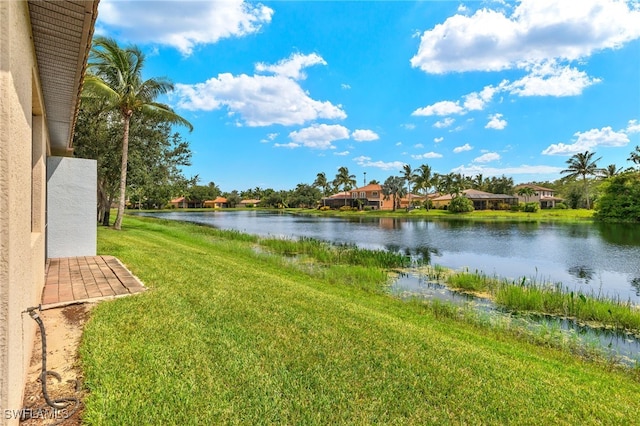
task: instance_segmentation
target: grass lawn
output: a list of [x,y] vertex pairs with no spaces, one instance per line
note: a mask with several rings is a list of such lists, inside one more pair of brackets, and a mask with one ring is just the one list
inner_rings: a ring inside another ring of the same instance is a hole
[[438,319],[426,308],[356,286],[321,280],[292,267],[280,257],[268,256],[253,249],[253,239],[194,225],[126,216],[122,232],[99,228],[99,253],[117,255],[152,290],[135,296],[102,303],[94,309],[83,336],[81,360],[89,393],[83,422],[90,424],[448,424],[639,424],[640,386],[633,374],[581,360],[561,351],[527,343],[497,332],[448,319]]

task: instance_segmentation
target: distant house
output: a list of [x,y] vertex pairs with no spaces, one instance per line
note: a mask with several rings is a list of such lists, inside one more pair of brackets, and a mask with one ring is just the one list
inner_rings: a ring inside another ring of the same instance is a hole
[[530,184],[522,184],[515,186],[514,190],[515,190],[517,195],[518,190],[525,188],[530,188],[534,191],[534,195],[527,197],[518,195],[519,202],[538,202],[541,209],[554,208],[558,202],[559,203],[563,201],[563,199],[555,196],[555,190],[536,185]]
[[346,205],[347,206],[359,208],[370,207],[377,210],[393,210],[393,199],[385,200],[382,191],[382,186],[378,184],[370,184],[365,186],[353,189],[349,191],[341,192],[322,199],[322,205],[334,208],[339,208]]
[[238,207],[244,208],[249,207],[257,207],[261,200],[257,199],[244,199],[243,201],[242,199],[238,205]]
[[203,202],[199,200],[191,200],[184,197],[178,197],[171,200],[168,204],[173,208],[203,208]]
[[228,207],[228,203],[226,198],[220,196],[213,200],[205,200],[203,204],[205,208],[226,208]]
[[[462,191],[462,195],[472,201],[475,209],[476,210],[498,209],[503,205],[513,205],[518,203],[518,197],[505,194],[495,194],[473,189],[467,189]],[[432,199],[433,206],[436,208],[446,208],[453,198],[451,194],[444,194]]]
[[412,206],[420,205],[424,205],[423,204],[427,198],[426,196],[422,196],[414,194],[409,194],[405,197],[401,198],[399,204],[400,204],[400,208],[404,209],[408,208]]

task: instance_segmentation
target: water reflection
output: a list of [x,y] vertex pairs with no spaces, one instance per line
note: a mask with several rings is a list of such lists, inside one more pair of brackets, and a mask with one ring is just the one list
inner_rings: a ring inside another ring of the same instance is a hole
[[358,217],[348,218],[304,216],[259,211],[206,212],[176,212],[150,214],[170,219],[193,221],[224,229],[232,229],[257,235],[298,238],[304,236],[339,243],[355,244],[364,248],[389,250],[421,257],[428,263],[435,263],[455,269],[467,267],[471,270],[479,270],[511,279],[517,279],[524,276],[539,281],[561,282],[570,289],[582,290],[582,286],[589,285],[606,295],[640,303],[640,287],[634,279],[640,277],[640,226],[584,223],[572,224],[525,222],[484,222],[465,220],[430,220],[407,218],[384,218]]

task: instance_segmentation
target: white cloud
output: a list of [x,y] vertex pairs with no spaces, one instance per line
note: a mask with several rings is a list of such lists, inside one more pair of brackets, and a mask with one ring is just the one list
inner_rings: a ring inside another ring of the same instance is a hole
[[346,127],[339,125],[334,125],[320,124],[305,128],[298,131],[294,131],[289,134],[289,138],[298,145],[314,149],[332,149],[336,148],[332,144],[333,141],[349,138],[349,131]]
[[345,83],[341,84],[341,88],[344,90],[348,90],[352,88],[351,87],[349,84],[343,84]]
[[359,166],[364,167],[369,167],[378,168],[384,170],[400,170],[406,164],[400,161],[387,162],[379,161],[372,161],[371,157],[364,156],[360,156],[353,159]]
[[435,139],[434,137],[434,142],[437,143],[439,143],[443,141],[444,139],[444,137],[436,137]]
[[497,176],[504,175],[508,176],[513,175],[538,175],[553,176],[558,175],[563,168],[559,167],[541,165],[535,166],[527,165],[523,165],[515,167],[508,167],[502,168],[488,167],[481,165],[476,165],[466,166],[462,165],[452,169],[451,172],[456,173],[460,173],[464,175],[471,176],[479,174],[486,176]]
[[256,71],[272,73],[279,76],[288,77],[295,80],[302,80],[306,79],[306,75],[302,70],[307,67],[315,65],[327,65],[326,61],[320,56],[314,53],[307,55],[296,53],[285,59],[284,59],[273,65],[258,63],[255,66]]
[[[328,101],[318,101],[311,98],[295,80],[284,75],[258,75],[250,76],[243,74],[235,76],[229,73],[223,73],[202,83],[190,84],[176,84],[172,97],[178,97],[177,104],[179,108],[195,111],[210,111],[226,107],[230,116],[238,114],[246,125],[252,127],[267,126],[275,124],[288,125],[300,125],[320,118],[329,119],[343,119],[347,117],[340,105],[337,106]],[[301,76],[300,67],[320,63],[317,59],[306,60],[294,55],[286,61],[282,61],[271,70]],[[314,56],[309,54],[308,59]]]
[[340,152],[334,152],[334,155],[339,156],[346,156],[350,154],[350,152],[348,151],[344,151]]
[[498,113],[496,114],[489,115],[489,121],[486,125],[485,128],[491,129],[502,130],[507,126],[507,121],[503,119],[502,120],[503,115]]
[[599,129],[594,129],[584,132],[576,132],[574,135],[576,141],[570,144],[559,143],[551,145],[541,152],[545,155],[565,155],[569,156],[581,152],[592,150],[598,146],[605,147],[617,147],[626,146],[630,141],[627,135],[622,131],[617,132],[612,130],[610,126]]
[[478,110],[483,110],[488,102],[492,100],[494,95],[498,90],[498,88],[491,86],[485,86],[482,91],[478,92],[473,92],[464,96],[464,106],[467,111]]
[[402,146],[402,142],[398,142],[394,145],[398,146]]
[[351,135],[353,139],[360,142],[367,141],[371,141],[378,140],[380,136],[371,130],[359,129],[357,129],[353,131]]
[[536,64],[532,66],[529,74],[522,78],[505,86],[510,93],[522,96],[552,96],[559,97],[580,95],[584,89],[602,80],[595,78],[591,78],[584,72],[568,66],[561,67],[554,61],[549,61],[542,64]]
[[416,144],[415,143],[414,148],[424,148],[424,145],[420,143]]
[[412,158],[417,160],[428,159],[443,158],[442,154],[437,153],[432,151],[433,152],[428,152],[423,154],[417,155],[411,155]]
[[99,32],[111,36],[118,35],[118,38],[125,38],[132,43],[155,43],[176,48],[184,55],[190,55],[195,47],[202,44],[214,43],[224,38],[245,36],[259,31],[263,25],[271,21],[273,10],[259,3],[246,2],[242,0],[231,0],[207,2],[202,1],[190,2],[187,7],[183,2],[155,2],[102,0],[100,3]]
[[468,16],[457,14],[423,33],[418,51],[411,61],[412,67],[418,67],[428,73],[439,74],[449,72],[482,71],[496,71],[515,68],[524,63],[539,63],[552,59],[571,61],[585,58],[598,51],[617,48],[630,41],[640,37],[640,11],[630,2],[613,0],[522,0],[508,16],[506,11],[483,8]]
[[400,126],[407,130],[413,130],[417,127],[415,126],[417,125],[409,123],[407,124],[403,124]]
[[462,146],[457,147],[453,149],[454,154],[455,153],[459,153],[472,150],[474,148],[467,143]]
[[451,126],[455,121],[455,119],[448,117],[444,119],[436,122],[437,123],[434,123],[433,127],[438,128],[445,128]]
[[465,112],[464,108],[459,105],[459,102],[445,101],[441,101],[428,106],[421,108],[416,109],[412,114],[414,116],[431,116],[435,115],[440,116],[445,116],[455,114],[460,114]]
[[478,157],[473,160],[474,163],[485,163],[498,160],[502,157],[497,153],[493,152],[489,152],[482,155]]
[[295,143],[291,142],[289,143],[284,144],[276,143],[275,142],[274,147],[278,147],[285,148],[294,149],[299,147],[302,145]]
[[628,134],[631,134],[640,132],[640,123],[637,122],[639,121],[635,119],[633,120],[629,120],[628,125],[625,132]]

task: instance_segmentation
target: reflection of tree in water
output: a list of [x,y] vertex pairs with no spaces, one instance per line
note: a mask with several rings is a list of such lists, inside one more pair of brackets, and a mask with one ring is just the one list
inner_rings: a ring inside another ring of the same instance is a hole
[[636,224],[601,223],[598,223],[598,229],[602,238],[609,243],[619,245],[640,246],[640,227]]
[[431,259],[432,255],[440,256],[439,250],[435,248],[426,246],[422,246],[413,249],[413,253],[411,253],[417,257],[420,257],[425,264],[431,264]]
[[584,265],[575,265],[568,269],[569,274],[575,277],[579,280],[584,281],[585,284],[589,284],[589,282],[593,279],[594,271],[591,267]]
[[640,296],[640,277],[636,277],[636,278],[631,279],[630,283],[633,288],[635,289],[636,295],[636,296]]

